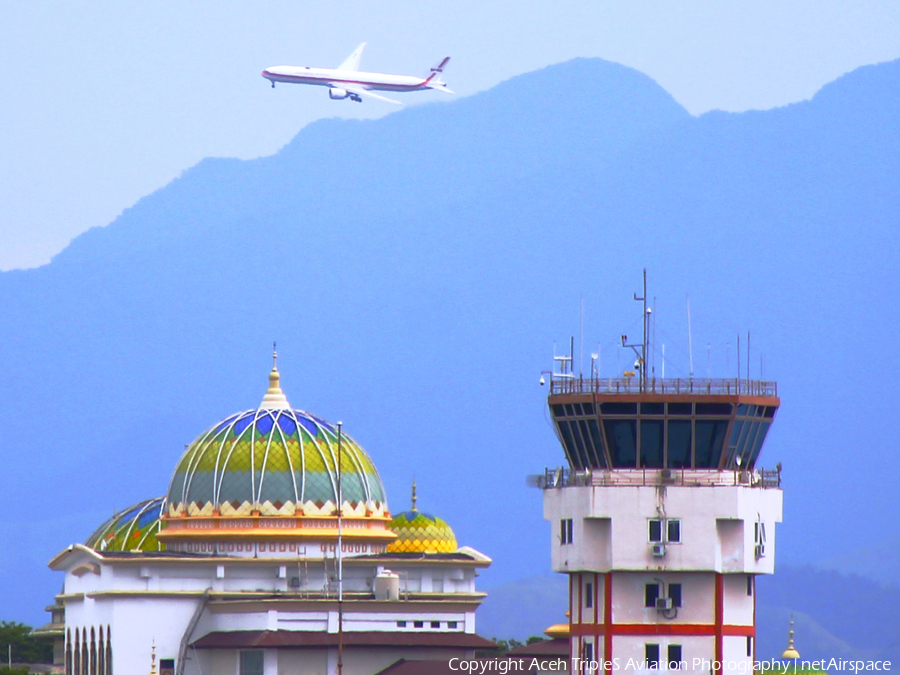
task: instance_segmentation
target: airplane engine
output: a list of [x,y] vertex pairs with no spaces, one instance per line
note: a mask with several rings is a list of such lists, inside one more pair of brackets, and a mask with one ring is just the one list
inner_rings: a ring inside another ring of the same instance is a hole
[[337,88],[329,88],[329,95],[332,100],[340,100],[345,99],[350,95],[346,90]]

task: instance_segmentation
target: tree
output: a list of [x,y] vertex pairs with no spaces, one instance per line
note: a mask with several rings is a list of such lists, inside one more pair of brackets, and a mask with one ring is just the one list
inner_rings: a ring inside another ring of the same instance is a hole
[[[13,661],[20,663],[51,663],[53,656],[53,649],[52,645],[38,640],[31,635],[31,627],[18,622],[0,621],[0,656],[5,660],[11,645]],[[0,675],[5,675],[1,669]]]

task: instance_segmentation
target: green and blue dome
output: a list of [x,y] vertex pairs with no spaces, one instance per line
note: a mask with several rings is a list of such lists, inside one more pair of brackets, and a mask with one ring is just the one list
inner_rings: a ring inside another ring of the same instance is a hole
[[[173,517],[219,515],[335,515],[337,506],[338,427],[307,412],[292,408],[281,390],[279,372],[274,366],[269,376],[270,386],[259,408],[234,414],[211,427],[190,444],[177,465],[168,490],[167,515]],[[345,515],[384,515],[387,510],[385,492],[375,465],[363,449],[341,429],[340,436],[342,502]]]
[[164,550],[164,545],[156,539],[160,529],[160,519],[164,512],[165,497],[158,497],[140,502],[104,522],[85,542],[87,546],[98,551],[151,551]]

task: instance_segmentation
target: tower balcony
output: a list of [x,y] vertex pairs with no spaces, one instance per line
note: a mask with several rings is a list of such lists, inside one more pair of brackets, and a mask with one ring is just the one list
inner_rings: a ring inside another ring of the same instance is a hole
[[662,378],[650,377],[642,383],[640,377],[586,377],[555,373],[550,379],[550,395],[563,394],[604,394],[608,395],[637,394],[699,395],[720,396],[737,396],[777,398],[777,382],[771,381],[731,378]]
[[572,487],[650,487],[661,486],[684,487],[697,487],[736,486],[766,489],[781,489],[781,468],[770,470],[765,469],[718,471],[703,469],[631,469],[601,470],[597,469],[575,470],[563,467],[545,469],[543,474],[527,476],[528,486],[545,490]]

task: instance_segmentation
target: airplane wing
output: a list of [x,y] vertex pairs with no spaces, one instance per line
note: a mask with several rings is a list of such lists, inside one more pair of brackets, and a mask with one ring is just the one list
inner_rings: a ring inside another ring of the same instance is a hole
[[358,71],[362,52],[367,43],[365,42],[358,46],[352,54],[343,62],[338,66],[337,70]]
[[363,97],[367,97],[397,105],[403,105],[403,103],[374,93],[361,87],[355,86],[348,86],[342,83],[333,85],[353,94]]

